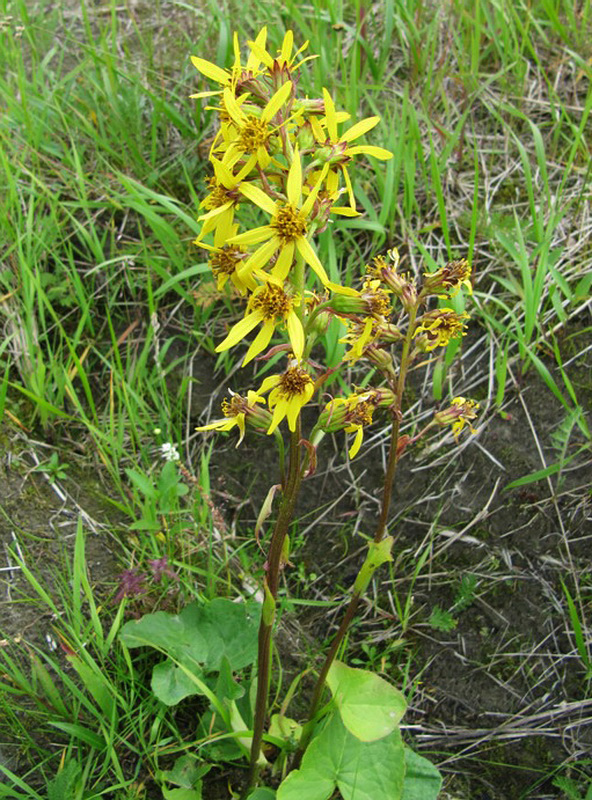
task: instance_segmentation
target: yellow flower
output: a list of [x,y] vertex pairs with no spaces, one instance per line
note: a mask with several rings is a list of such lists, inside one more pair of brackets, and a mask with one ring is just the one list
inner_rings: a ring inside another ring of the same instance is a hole
[[302,202],[302,168],[298,149],[296,147],[287,182],[287,202],[275,201],[259,188],[251,183],[245,183],[240,186],[242,194],[270,215],[271,219],[270,223],[230,238],[229,244],[251,245],[263,243],[251,256],[242,267],[240,274],[254,273],[261,275],[261,270],[279,249],[279,254],[271,272],[272,277],[283,282],[288,275],[297,250],[325,286],[338,293],[356,295],[355,290],[332,283],[307,237],[315,200],[326,172],[327,167],[304,202]]
[[359,451],[363,441],[364,427],[371,424],[373,413],[379,402],[384,399],[380,393],[373,390],[360,394],[355,393],[346,398],[335,398],[327,404],[319,421],[320,426],[324,431],[332,432],[342,429],[346,432],[357,434],[348,452],[350,458],[354,458]]
[[248,158],[243,170],[246,175],[256,164],[265,171],[271,161],[270,151],[275,145],[275,140],[278,129],[281,125],[273,125],[272,121],[292,93],[293,84],[289,79],[275,93],[262,110],[254,106],[249,106],[244,110],[228,87],[223,90],[223,100],[224,108],[232,123],[228,129],[230,137],[221,148],[225,150],[224,163],[231,167],[247,153]]
[[366,347],[377,339],[379,332],[379,327],[372,317],[367,317],[363,322],[353,321],[345,319],[342,320],[346,325],[348,329],[346,334],[338,342],[350,345],[350,349],[344,355],[343,360],[354,363],[363,357]]
[[200,202],[200,208],[206,208],[208,212],[197,218],[204,223],[195,244],[200,245],[202,239],[210,232],[214,230],[214,245],[220,248],[235,231],[232,229],[235,210],[243,198],[240,192],[241,183],[246,173],[243,168],[236,176],[221,162],[212,156],[210,160],[214,168],[215,176],[208,179],[211,192]]
[[263,383],[258,391],[264,393],[271,390],[268,400],[269,409],[273,409],[273,419],[266,433],[271,434],[283,419],[287,418],[290,431],[294,432],[296,428],[296,423],[301,410],[310,400],[314,392],[314,383],[310,375],[293,361],[286,371],[281,375],[270,376],[264,379]]
[[256,392],[249,390],[246,399],[240,395],[232,392],[230,401],[225,399],[222,403],[223,418],[204,426],[199,426],[195,430],[200,432],[212,430],[227,431],[237,426],[241,434],[236,446],[240,444],[244,438],[247,419],[255,427],[260,430],[264,429],[269,423],[270,414],[264,409],[257,408],[255,404],[264,402],[264,398],[260,397]]
[[446,346],[450,340],[466,335],[463,320],[469,318],[468,314],[457,314],[453,309],[443,308],[426,313],[421,320],[413,335],[415,337],[421,334],[419,345],[422,350],[429,351],[441,346]]
[[[213,63],[201,58],[192,56],[191,60],[196,69],[206,77],[221,85],[222,89],[215,91],[208,91],[190,95],[191,98],[203,98],[221,94],[224,88],[228,88],[236,92],[242,84],[254,79],[260,71],[261,59],[252,51],[244,68],[241,63],[240,50],[237,33],[235,31],[233,40],[235,60],[232,69],[223,69]],[[258,47],[265,47],[267,30],[265,26],[259,33],[255,41]]]
[[[354,141],[375,127],[381,119],[377,116],[369,117],[356,123],[339,137],[338,130],[338,123],[340,119],[332,98],[328,91],[323,87],[323,93],[325,109],[325,116],[321,122],[311,117],[311,124],[317,140],[327,151],[326,155],[332,165],[338,166],[343,175],[349,197],[351,210],[356,208],[352,184],[346,166],[353,156],[360,154],[366,154],[382,160],[388,160],[394,155],[384,148],[368,145],[350,146],[350,142]],[[324,127],[326,127],[328,136],[325,134]]]
[[466,286],[470,294],[472,294],[472,287],[470,279],[471,273],[471,267],[467,259],[460,259],[448,262],[445,266],[432,273],[424,273],[425,280],[423,284],[422,295],[445,293],[450,297],[455,296],[463,285]]
[[299,317],[293,307],[301,302],[299,296],[290,296],[280,286],[268,282],[264,285],[256,288],[249,299],[246,316],[232,327],[227,336],[216,348],[217,353],[231,348],[248,335],[258,324],[263,323],[261,329],[251,344],[243,361],[243,367],[267,347],[279,321],[284,320],[287,329],[292,349],[297,359],[301,358],[304,350],[305,340],[304,331]]
[[435,414],[434,419],[437,424],[443,426],[451,424],[453,434],[457,440],[460,433],[464,428],[466,424],[474,435],[477,431],[472,427],[471,422],[477,416],[476,412],[480,405],[476,401],[464,399],[464,397],[458,396],[453,399],[450,407]]
[[281,48],[279,49],[278,54],[275,58],[268,53],[265,48],[265,41],[260,42],[259,38],[266,29],[265,27],[254,42],[250,41],[248,43],[253,55],[257,57],[267,68],[272,73],[280,71],[289,72],[297,69],[305,62],[318,57],[313,55],[302,59],[298,64],[294,65],[294,61],[301,53],[307,49],[308,45],[308,40],[292,55],[293,43],[293,30],[288,30],[284,36]]

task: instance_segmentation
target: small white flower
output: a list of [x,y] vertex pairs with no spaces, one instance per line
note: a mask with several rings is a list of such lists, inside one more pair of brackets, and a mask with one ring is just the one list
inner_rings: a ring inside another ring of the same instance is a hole
[[165,443],[160,446],[162,458],[167,461],[171,461],[175,462],[180,460],[180,456],[178,450],[173,444],[169,443]]

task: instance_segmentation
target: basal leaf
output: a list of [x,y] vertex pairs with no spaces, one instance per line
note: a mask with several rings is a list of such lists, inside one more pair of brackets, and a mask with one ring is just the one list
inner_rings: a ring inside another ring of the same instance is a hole
[[396,729],[406,709],[406,702],[400,691],[376,674],[368,671],[349,667],[341,662],[334,660],[327,677],[327,681],[345,727],[357,738],[367,742],[377,740],[388,735]]
[[405,746],[405,773],[402,800],[437,800],[442,784],[442,778],[437,768],[427,759],[416,753],[411,749]]
[[169,706],[175,705],[186,697],[200,693],[199,688],[196,684],[187,674],[187,673],[170,660],[168,659],[154,667],[152,676],[151,687],[153,692],[159,700]]
[[405,766],[404,749],[398,729],[379,740],[371,742],[362,742],[348,731],[343,724],[339,714],[334,714],[317,737],[311,742],[304,755],[300,769],[292,771],[278,789],[277,800],[327,800],[337,786],[344,800],[401,800],[402,796]]

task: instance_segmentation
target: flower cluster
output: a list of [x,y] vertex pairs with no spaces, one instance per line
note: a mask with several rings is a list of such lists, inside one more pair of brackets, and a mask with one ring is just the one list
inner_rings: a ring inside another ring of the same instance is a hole
[[[209,263],[220,290],[229,282],[247,299],[245,313],[216,348],[219,353],[233,347],[254,334],[243,360],[243,366],[266,352],[278,330],[286,332],[288,343],[284,349],[290,361],[283,374],[266,378],[260,389],[239,400],[235,397],[223,407],[224,417],[199,430],[239,428],[242,440],[245,424],[261,423],[261,412],[254,413],[266,392],[271,419],[266,430],[271,434],[285,417],[292,431],[301,408],[310,400],[315,389],[308,358],[319,320],[318,308],[307,300],[310,272],[325,293],[355,298],[360,293],[331,281],[314,247],[313,236],[325,228],[333,215],[357,216],[350,168],[356,156],[369,155],[382,160],[393,156],[384,148],[357,143],[359,139],[377,125],[380,117],[374,116],[348,126],[349,114],[337,109],[327,89],[317,98],[302,97],[297,83],[298,70],[311,56],[305,57],[306,44],[295,51],[292,31],[288,31],[277,53],[267,51],[267,31],[264,27],[253,41],[247,42],[248,54],[244,61],[236,35],[234,39],[234,64],[227,70],[195,56],[192,64],[217,87],[191,96],[214,99],[220,122],[209,153],[213,174],[208,181],[208,191],[200,205],[202,226],[195,243],[209,252]],[[244,207],[249,205],[263,224],[241,229]]]
[[[346,345],[342,363],[349,366],[365,358],[383,379],[383,388],[367,388],[330,401],[320,414],[310,436],[340,430],[355,434],[349,453],[353,458],[361,447],[365,428],[371,424],[378,408],[400,418],[405,373],[417,355],[440,348],[465,335],[467,315],[446,307],[427,309],[431,297],[439,301],[455,296],[463,286],[471,290],[471,267],[464,258],[425,275],[420,285],[407,273],[399,271],[400,257],[396,248],[372,260],[358,289],[332,282],[315,249],[314,236],[326,228],[333,215],[358,215],[350,170],[355,158],[361,155],[387,160],[393,155],[383,148],[357,142],[380,122],[376,116],[350,123],[350,115],[338,109],[326,88],[318,98],[301,97],[297,71],[311,56],[304,57],[307,44],[295,51],[292,32],[287,33],[277,54],[267,51],[267,30],[263,28],[249,47],[245,61],[235,35],[233,67],[225,70],[197,56],[192,61],[199,72],[218,87],[192,96],[213,98],[220,122],[208,155],[213,173],[208,182],[208,191],[200,205],[202,226],[195,244],[209,252],[209,262],[219,289],[230,283],[245,300],[244,316],[230,328],[215,350],[221,353],[250,339],[242,364],[282,353],[288,360],[282,372],[265,378],[258,389],[244,397],[234,394],[222,404],[223,417],[197,429],[227,431],[237,426],[242,441],[247,426],[272,435],[285,418],[292,433],[298,432],[302,408],[309,403],[328,375],[310,360],[311,349],[333,317],[345,328],[340,342]],[[451,411],[436,416],[432,425],[452,424],[455,436],[474,416],[475,403],[454,399]],[[393,344],[401,344],[403,355],[396,359],[392,352]],[[279,332],[283,343],[272,346]]]

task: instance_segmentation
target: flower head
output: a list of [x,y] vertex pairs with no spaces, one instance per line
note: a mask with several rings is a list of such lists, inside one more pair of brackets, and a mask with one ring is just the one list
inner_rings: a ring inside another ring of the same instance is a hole
[[443,308],[431,311],[423,315],[413,335],[419,337],[418,344],[422,350],[429,351],[441,346],[446,346],[450,340],[466,335],[463,320],[470,318],[468,314],[457,314],[453,309]]
[[468,291],[472,294],[472,288],[470,279],[471,273],[471,268],[467,259],[461,259],[448,262],[445,266],[432,273],[424,273],[424,280],[422,292],[423,295],[436,294],[444,293],[450,297],[455,296],[463,285],[467,287]]
[[[361,120],[339,136],[338,129],[338,123],[344,118],[336,110],[331,95],[324,87],[323,92],[325,117],[320,121],[311,116],[312,129],[321,148],[317,153],[317,157],[329,164],[333,170],[340,170],[343,176],[350,202],[350,208],[355,211],[356,207],[352,184],[347,169],[347,165],[355,155],[364,154],[383,160],[392,158],[392,153],[384,148],[368,145],[350,146],[350,142],[354,141],[372,129],[380,122],[380,117],[376,116]],[[345,114],[346,119],[350,116]]]
[[335,398],[328,403],[319,418],[318,426],[326,432],[333,432],[343,430],[348,433],[355,433],[356,435],[352,444],[348,451],[350,458],[354,458],[361,446],[363,439],[364,428],[372,423],[374,410],[380,406],[387,406],[393,403],[395,398],[392,392],[387,389],[376,390],[372,389],[366,392],[353,394],[345,398]]
[[267,433],[271,434],[286,416],[290,431],[295,431],[297,420],[301,410],[310,400],[314,392],[314,382],[309,374],[293,360],[285,372],[281,375],[270,376],[264,379],[258,392],[264,393],[271,390],[268,400],[269,409],[273,409],[273,417]]
[[271,161],[271,154],[275,148],[279,128],[286,120],[282,119],[276,125],[273,121],[280,110],[287,102],[293,89],[292,81],[286,81],[274,94],[262,109],[245,103],[240,104],[230,89],[226,87],[223,92],[223,100],[224,110],[230,119],[231,124],[225,129],[226,134],[225,141],[217,148],[224,151],[224,163],[231,168],[241,157],[248,157],[243,169],[245,175],[256,165],[266,170]]
[[407,274],[398,272],[398,267],[400,259],[398,249],[394,248],[388,252],[389,259],[393,263],[388,263],[384,256],[378,256],[374,258],[371,265],[367,265],[366,270],[369,275],[381,281],[388,286],[395,296],[399,298],[405,310],[409,312],[417,303],[418,296],[414,280]]
[[[235,59],[231,69],[223,69],[213,63],[201,58],[193,56],[191,58],[192,63],[201,74],[217,83],[221,86],[220,90],[201,92],[189,96],[193,98],[199,98],[210,97],[214,95],[221,94],[225,87],[235,92],[239,91],[246,84],[253,81],[260,72],[261,59],[252,51],[244,67],[241,63],[240,49],[237,35],[235,31],[233,42]],[[265,26],[259,33],[255,41],[258,47],[265,48],[267,30]]]
[[290,295],[280,286],[268,282],[254,290],[249,299],[245,317],[233,326],[226,337],[216,348],[217,353],[226,350],[238,343],[259,324],[263,323],[261,329],[251,344],[243,361],[243,366],[264,350],[270,341],[278,322],[283,321],[286,326],[293,351],[298,359],[302,358],[305,342],[304,331],[299,317],[294,309],[300,302],[300,298],[296,295]]
[[479,405],[476,401],[468,400],[460,396],[454,397],[450,407],[434,414],[434,421],[438,424],[442,426],[450,424],[454,435],[457,440],[460,433],[464,428],[466,424],[469,428],[474,435],[476,431],[472,426],[470,422],[476,418]]
[[326,272],[308,238],[314,202],[326,173],[325,168],[307,198],[302,203],[302,167],[299,151],[296,147],[288,175],[287,186],[287,201],[275,201],[261,189],[251,183],[245,183],[241,188],[242,194],[271,216],[270,223],[230,238],[229,243],[245,245],[257,244],[261,245],[243,265],[240,275],[252,273],[261,275],[261,271],[279,250],[277,259],[270,273],[275,280],[283,281],[289,273],[296,250],[313,270],[324,285],[334,291],[349,294],[356,294],[354,290],[331,283]]
[[222,411],[225,417],[206,425],[197,427],[195,431],[205,431],[212,430],[227,431],[236,426],[239,430],[240,436],[236,446],[240,444],[244,437],[247,423],[259,430],[263,430],[270,424],[271,414],[265,409],[257,407],[256,403],[264,403],[264,398],[260,397],[255,391],[249,390],[246,398],[230,391],[231,399],[222,401]]

